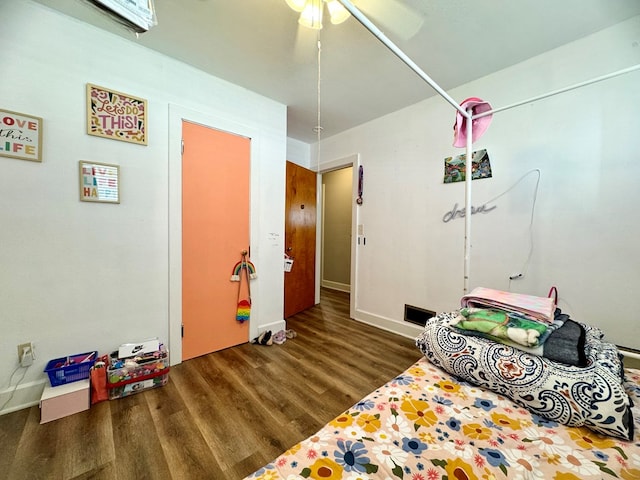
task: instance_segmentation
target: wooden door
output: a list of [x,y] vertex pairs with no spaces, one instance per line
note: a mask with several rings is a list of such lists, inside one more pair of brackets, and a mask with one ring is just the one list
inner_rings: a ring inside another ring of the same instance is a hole
[[[249,340],[248,322],[239,323],[236,319],[238,300],[238,283],[230,281],[234,266],[241,258],[241,251],[249,249],[249,192],[250,139],[192,123],[183,121],[182,128],[184,147],[182,162],[182,303],[183,333],[182,356],[184,360],[243,343]],[[247,298],[246,282],[244,282],[241,298]]]
[[286,168],[286,198],[285,221],[285,252],[294,259],[290,273],[285,271],[284,294],[284,319],[301,311],[311,307],[315,304],[315,268],[316,246],[316,173],[287,161]]

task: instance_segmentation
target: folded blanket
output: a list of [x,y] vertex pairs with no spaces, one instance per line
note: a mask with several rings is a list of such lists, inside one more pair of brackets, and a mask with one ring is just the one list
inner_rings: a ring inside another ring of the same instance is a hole
[[483,287],[477,287],[470,293],[461,298],[461,306],[466,307],[489,308],[502,310],[521,314],[531,319],[551,323],[554,318],[555,303],[552,298],[534,296],[530,295],[501,291]]
[[583,367],[587,366],[587,358],[585,348],[585,330],[580,324],[568,318],[561,327],[551,333],[543,346],[543,356],[548,359],[569,365],[573,365]]
[[569,315],[562,313],[558,307],[554,313],[554,322],[548,326],[546,339],[537,346],[526,346],[521,343],[517,343],[509,338],[503,338],[467,330],[463,331],[459,328],[458,317],[452,320],[452,325],[462,333],[485,337],[530,354],[535,355],[557,362],[572,366],[583,367],[587,366],[587,351],[586,331],[583,325],[570,319]]
[[463,308],[452,324],[464,333],[489,337],[497,341],[508,340],[527,347],[535,347],[543,344],[551,332],[550,325],[537,321],[529,319],[515,313],[491,309]]

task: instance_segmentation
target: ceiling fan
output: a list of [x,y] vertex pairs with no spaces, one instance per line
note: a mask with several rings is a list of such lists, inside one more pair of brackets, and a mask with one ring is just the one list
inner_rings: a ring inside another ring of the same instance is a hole
[[[399,38],[407,40],[414,36],[420,29],[424,21],[423,17],[400,0],[353,0],[352,3],[373,19],[381,27],[386,29]],[[324,6],[326,5],[329,16],[330,22],[337,25],[347,20],[351,15],[343,5],[337,0],[285,0],[289,7],[300,14],[299,24],[309,28],[318,30],[322,28]]]

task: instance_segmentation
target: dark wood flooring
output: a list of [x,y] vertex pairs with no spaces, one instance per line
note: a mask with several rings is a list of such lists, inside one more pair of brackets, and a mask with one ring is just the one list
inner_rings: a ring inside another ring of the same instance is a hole
[[297,337],[282,345],[262,346],[246,344],[187,361],[171,369],[168,385],[122,399],[97,404],[87,411],[42,425],[38,406],[0,416],[0,478],[11,480],[26,479],[138,479],[241,479],[272,460],[291,446],[314,433],[326,423],[415,362],[421,355],[412,340],[349,319],[348,294],[323,289],[321,304],[288,319],[288,328],[297,331]]

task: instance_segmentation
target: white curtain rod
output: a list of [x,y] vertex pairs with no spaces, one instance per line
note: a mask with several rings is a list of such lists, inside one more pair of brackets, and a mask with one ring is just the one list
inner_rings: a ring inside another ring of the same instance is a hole
[[[467,112],[415,63],[403,52],[378,28],[359,10],[348,0],[339,0],[342,5],[364,26],[408,66],[417,74],[422,78],[441,96],[459,112],[468,119],[471,118],[471,114]],[[608,79],[640,69],[640,63],[633,66],[607,74],[582,82],[502,107],[493,109],[473,116],[473,119],[479,118],[506,110],[525,104],[530,103],[552,96]]]
[[466,130],[467,140],[466,144],[465,189],[465,226],[464,249],[464,261],[463,294],[469,293],[471,234],[471,200],[472,154],[472,114],[470,108],[468,112],[450,96],[414,62],[403,52],[378,28],[348,0],[339,0],[344,7],[366,28],[399,58],[434,89],[443,98],[467,119],[466,126]]
[[503,111],[529,103],[530,103],[575,89],[579,88],[602,81],[640,69],[640,64],[639,64],[607,74],[585,81],[581,82],[537,96],[502,107],[493,109],[473,116],[473,119],[479,118]]
[[471,110],[467,111],[450,96],[414,62],[403,52],[377,27],[359,10],[348,0],[338,0],[342,5],[368,30],[420,77],[424,80],[444,99],[467,119],[467,129],[465,187],[465,219],[464,258],[464,285],[463,290],[464,294],[468,293],[468,289],[470,274],[471,224],[472,139],[472,120],[478,118],[536,101],[551,96],[607,79],[639,69],[640,65],[631,67],[551,92],[503,107],[495,109],[476,115],[472,115]]
[[424,80],[442,97],[467,119],[471,119],[471,115],[459,104],[413,61],[403,52],[377,27],[359,10],[348,0],[339,0],[342,5],[366,28],[375,36],[419,76]]

